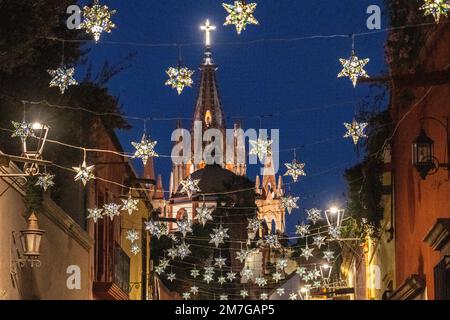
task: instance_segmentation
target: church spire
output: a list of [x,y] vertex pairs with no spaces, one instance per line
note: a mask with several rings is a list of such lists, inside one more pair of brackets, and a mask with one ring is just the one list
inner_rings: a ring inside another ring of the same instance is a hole
[[195,122],[200,121],[204,130],[211,128],[215,128],[221,130],[225,130],[225,124],[223,111],[220,99],[216,75],[217,66],[214,63],[212,59],[211,46],[211,31],[215,31],[216,27],[210,24],[209,20],[206,20],[205,24],[200,29],[205,32],[205,50],[203,62],[200,67],[201,76],[200,77],[199,90],[195,108],[193,121]]

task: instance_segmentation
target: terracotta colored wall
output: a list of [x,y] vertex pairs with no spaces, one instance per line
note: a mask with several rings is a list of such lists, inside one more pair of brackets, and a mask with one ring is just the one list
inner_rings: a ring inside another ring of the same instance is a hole
[[[420,119],[424,117],[433,117],[443,121],[450,116],[450,84],[433,87],[427,97],[420,103],[416,105],[412,104],[403,110],[398,110],[398,105],[393,105],[392,114],[396,123],[408,112],[409,113],[401,124],[395,137],[393,147],[393,160],[395,191],[396,272],[396,286],[401,285],[410,274],[425,275],[428,299],[434,299],[434,288],[433,269],[439,260],[439,255],[430,248],[423,240],[425,236],[436,221],[437,218],[450,217],[450,191],[449,172],[442,168],[434,175],[428,176],[425,181],[421,180],[417,171],[412,165],[411,154],[411,144],[420,131]],[[427,71],[441,70],[450,64],[450,31],[437,35],[436,40],[424,53],[428,58],[424,61]],[[435,141],[435,156],[442,162],[448,162],[447,153],[446,131],[434,121],[425,121],[424,128],[429,136]],[[425,95],[429,88],[415,88],[413,91],[418,100]]]

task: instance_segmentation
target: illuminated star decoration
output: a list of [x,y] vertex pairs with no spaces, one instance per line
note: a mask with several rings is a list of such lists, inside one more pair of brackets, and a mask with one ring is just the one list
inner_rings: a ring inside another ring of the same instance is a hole
[[287,267],[288,263],[287,259],[282,258],[284,259],[279,259],[276,264],[277,268],[282,269],[280,270],[284,270]]
[[242,272],[242,277],[248,281],[253,277],[253,271],[249,268],[245,268]]
[[369,63],[370,59],[365,59],[359,60],[353,51],[352,54],[348,60],[344,59],[339,59],[344,69],[338,74],[338,78],[343,77],[349,77],[352,83],[355,88],[359,78],[369,78],[368,74],[363,68]]
[[160,266],[156,266],[155,268],[155,272],[159,275],[163,274],[164,272],[164,268],[163,268]]
[[365,129],[368,125],[368,123],[360,123],[353,119],[352,123],[344,123],[345,128],[346,127],[347,131],[345,135],[344,134],[344,138],[352,138],[355,145],[357,145],[360,139],[363,138],[367,138],[367,136],[364,132]]
[[83,161],[82,165],[79,167],[72,167],[72,169],[76,171],[76,174],[73,181],[77,181],[81,180],[84,186],[86,186],[87,182],[95,178],[93,171],[95,167],[94,165],[88,166],[86,165],[86,161]]
[[110,33],[111,29],[115,28],[115,24],[111,20],[111,16],[115,14],[117,10],[109,10],[108,6],[104,5],[99,5],[99,0],[94,0],[94,3],[92,7],[86,6],[83,9],[83,13],[84,19],[81,25],[81,28],[85,28],[87,33],[93,35],[96,42],[98,42],[103,31],[104,32]]
[[231,282],[236,279],[236,273],[235,273],[231,271],[226,274],[228,280]]
[[285,289],[283,288],[280,288],[276,289],[276,293],[280,296],[283,296],[285,293]]
[[108,216],[113,222],[114,217],[120,215],[120,210],[121,206],[117,204],[113,203],[108,203],[110,204],[105,204],[103,207],[104,211],[103,215],[106,216]]
[[425,11],[424,16],[433,15],[434,18],[436,23],[440,23],[441,16],[447,17],[448,13],[450,9],[450,1],[446,0],[424,0],[425,3],[423,5],[420,9]]
[[15,129],[11,136],[12,137],[20,137],[21,140],[24,141],[29,137],[33,137],[35,136],[32,123],[22,122],[18,122],[12,121],[12,123]]
[[185,301],[186,300],[190,299],[191,293],[189,292],[186,292],[182,293],[182,297]]
[[224,285],[222,284],[226,283],[226,278],[222,276],[218,277],[218,278],[217,282],[221,285]]
[[207,221],[213,221],[212,213],[213,209],[212,208],[208,208],[204,202],[202,206],[196,209],[197,214],[194,219],[197,220],[204,226],[206,225]]
[[275,234],[265,235],[265,243],[271,248],[278,248],[280,245],[278,240],[278,236]]
[[131,246],[131,250],[130,248],[131,254],[132,252],[135,256],[136,255],[140,252],[140,248],[138,244],[137,243],[133,243]]
[[168,230],[167,225],[163,224],[161,224],[152,220],[148,221],[146,221],[144,222],[146,226],[145,229],[153,236],[157,237],[158,240],[159,238],[160,240],[161,236],[166,235],[168,234]]
[[213,274],[207,273],[205,273],[204,276],[203,280],[208,284],[212,281],[213,281]]
[[223,228],[222,224],[221,226],[220,224],[219,228],[214,228],[213,231],[215,233],[211,234],[210,233],[211,241],[210,239],[209,243],[214,243],[217,248],[219,245],[224,243],[224,239],[228,239],[229,237],[228,233],[227,235],[228,229],[229,228]]
[[308,261],[310,257],[314,256],[313,255],[312,253],[314,249],[313,247],[311,248],[308,247],[308,244],[306,244],[306,247],[301,249],[302,252],[300,256],[304,257],[306,261]]
[[259,287],[263,287],[267,285],[267,280],[263,277],[257,277],[256,279],[255,277],[255,282]]
[[128,212],[130,216],[133,212],[138,210],[137,203],[138,205],[139,201],[138,199],[133,199],[130,194],[128,198],[126,199],[122,199],[123,204],[121,210],[124,211],[128,211]]
[[219,300],[225,300],[223,301],[228,300],[228,295],[220,295],[219,298]]
[[169,266],[170,262],[171,261],[165,258],[162,258],[159,263],[160,266],[164,269],[165,269]]
[[195,295],[199,292],[199,288],[198,287],[194,285],[194,287],[193,285],[190,289],[190,292]]
[[303,238],[309,234],[310,232],[309,227],[311,226],[309,225],[305,225],[303,222],[301,225],[297,225],[296,228],[296,234]]
[[291,293],[289,296],[289,300],[297,300],[297,294],[295,293]]
[[194,270],[193,268],[190,272],[190,274],[195,280],[199,275],[200,277],[200,272],[199,270],[194,268]]
[[187,219],[181,219],[183,220],[179,220],[175,223],[177,223],[178,230],[185,238],[187,233],[192,233],[193,231],[191,221],[190,221]]
[[341,235],[341,232],[340,227],[336,226],[337,227],[333,226],[330,226],[328,231],[329,235],[334,239],[338,239]]
[[323,252],[323,259],[325,259],[329,262],[334,259],[334,252],[329,250]]
[[318,235],[319,236],[314,236],[313,238],[314,242],[313,240],[313,245],[317,246],[319,249],[325,244],[325,240],[326,238],[322,236]]
[[215,264],[213,265],[220,267],[218,268],[222,269],[222,267],[226,265],[226,260],[228,259],[221,257],[217,258],[215,258]]
[[290,176],[292,177],[294,182],[297,182],[299,177],[302,176],[306,176],[306,174],[304,170],[305,164],[303,163],[298,163],[296,159],[294,159],[292,163],[285,163],[287,170],[284,176]]
[[261,293],[260,295],[260,299],[263,300],[267,300],[268,298],[268,294],[266,293]]
[[53,180],[55,176],[55,175],[48,174],[44,174],[44,175],[38,177],[38,179],[35,184],[35,186],[39,186],[43,188],[44,191],[47,191],[48,188],[54,186],[55,184]]
[[278,272],[273,273],[272,276],[273,280],[277,283],[281,280],[282,276],[282,274],[277,271]]
[[173,282],[176,278],[176,274],[172,272],[171,273],[167,275],[167,279],[171,282]]
[[191,87],[193,83],[192,76],[195,72],[185,67],[180,67],[180,66],[176,68],[172,67],[170,67],[166,72],[166,73],[169,77],[169,78],[165,83],[166,86],[170,86],[174,89],[176,89],[179,95],[181,95],[185,87]]
[[74,78],[75,69],[73,68],[68,68],[64,66],[61,67],[54,70],[50,69],[46,71],[54,78],[49,82],[49,87],[59,87],[61,94],[64,94],[67,89],[72,85],[78,85],[78,83]]
[[144,134],[141,140],[141,142],[137,143],[138,142],[133,142],[131,143],[136,150],[133,156],[133,158],[140,158],[145,166],[149,158],[154,157],[158,157],[159,155],[155,152],[154,147],[156,146],[157,142],[158,141],[153,141],[148,138],[146,134]]
[[299,208],[297,204],[297,202],[299,199],[299,197],[295,197],[290,196],[286,197],[282,197],[281,199],[282,203],[282,208],[286,209],[287,210],[289,214],[291,214],[293,209]]
[[257,3],[251,3],[247,4],[242,0],[240,1],[234,1],[234,5],[230,4],[223,3],[222,5],[229,15],[226,18],[224,25],[235,25],[238,34],[239,34],[246,29],[247,24],[252,24],[257,25],[260,23],[254,18],[253,14],[257,7]]
[[255,142],[255,140],[250,140],[249,142],[252,146],[252,148],[249,153],[249,155],[257,155],[261,162],[262,161],[263,161],[266,156],[270,156],[271,154],[271,146],[273,142],[274,141],[270,140],[258,138]]
[[198,185],[200,181],[199,179],[192,179],[190,175],[186,180],[181,181],[182,189],[181,188],[181,193],[186,193],[188,196],[190,200],[191,198],[193,193],[195,192],[199,192],[200,190],[199,186]]
[[245,299],[249,294],[247,290],[243,289],[245,290],[241,290],[240,293],[241,297]]
[[179,256],[181,260],[184,260],[184,258],[191,254],[191,250],[189,249],[190,245],[186,245],[183,241],[183,243],[179,245],[176,249],[177,249],[178,256]]
[[139,234],[137,230],[133,229],[126,231],[126,239],[132,243],[133,243],[138,240],[139,240]]
[[251,219],[247,218],[248,220],[248,224],[247,229],[253,231],[253,232],[257,232],[262,226],[262,222],[261,220],[257,218],[253,218]]
[[103,219],[103,209],[95,208],[93,209],[87,209],[89,214],[88,213],[87,219],[92,219],[96,224],[99,219]]
[[307,219],[309,220],[315,225],[317,222],[318,221],[322,219],[322,211],[316,208],[311,208],[313,209],[306,210],[307,215]]
[[250,253],[250,251],[249,250],[241,249],[240,251],[236,253],[236,260],[238,260],[242,263],[246,260]]
[[301,277],[306,273],[306,268],[304,267],[299,267],[296,269],[296,273]]

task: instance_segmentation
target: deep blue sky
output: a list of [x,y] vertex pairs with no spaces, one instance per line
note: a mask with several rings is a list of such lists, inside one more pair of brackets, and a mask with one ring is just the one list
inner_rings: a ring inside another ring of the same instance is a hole
[[[312,35],[346,34],[366,32],[367,6],[374,4],[382,6],[384,0],[334,0],[312,1],[286,0],[260,0],[255,14],[261,26],[250,26],[238,37],[233,26],[222,26],[226,13],[221,6],[222,1],[208,0],[183,1],[179,0],[136,0],[130,1],[102,0],[106,4],[118,11],[113,20],[118,27],[110,34],[103,35],[102,40],[120,42],[171,43],[202,43],[204,35],[198,28],[208,17],[218,28],[213,34],[213,57],[219,67],[218,78],[224,111],[227,117],[243,117],[282,112],[292,112],[282,116],[263,120],[263,128],[280,128],[280,149],[287,149],[304,145],[311,145],[298,151],[297,156],[306,166],[308,176],[291,188],[291,193],[304,198],[300,204],[303,210],[296,210],[287,220],[291,232],[295,223],[304,216],[303,209],[313,206],[324,208],[334,202],[345,203],[342,194],[346,188],[343,176],[344,169],[357,161],[357,155],[350,140],[341,139],[345,131],[342,123],[352,119],[357,101],[370,93],[366,84],[353,89],[350,80],[335,78],[341,69],[338,57],[349,58],[352,42],[347,38],[304,40],[292,42],[227,45],[219,43],[247,41],[266,38],[291,38]],[[128,116],[191,118],[197,93],[195,88],[186,90],[181,96],[163,84],[166,79],[165,70],[177,63],[178,50],[174,47],[149,47],[100,43],[92,47],[89,57],[97,68],[105,59],[113,64],[132,51],[137,53],[131,67],[118,75],[108,85],[112,94],[120,97],[123,110]],[[359,56],[372,59],[366,69],[370,75],[380,74],[385,69],[383,48],[384,32],[356,38],[356,49]],[[148,126],[152,138],[159,141],[157,151],[161,154],[170,154],[171,147],[170,136],[176,121],[152,121]],[[183,63],[195,70],[201,62],[203,45],[192,45],[182,49]],[[125,151],[133,151],[130,141],[137,141],[142,137],[143,122],[132,121],[132,131],[118,133]],[[171,164],[168,159],[160,158],[156,160],[156,170],[163,175],[164,185],[168,188]],[[259,128],[259,119],[244,119],[244,128]],[[293,152],[281,152],[281,162],[291,162]],[[254,180],[257,167],[249,167],[249,177]],[[323,110],[300,110],[330,106],[340,104]],[[191,121],[185,121],[185,127],[189,128]],[[233,121],[228,119],[228,127],[232,127]]]

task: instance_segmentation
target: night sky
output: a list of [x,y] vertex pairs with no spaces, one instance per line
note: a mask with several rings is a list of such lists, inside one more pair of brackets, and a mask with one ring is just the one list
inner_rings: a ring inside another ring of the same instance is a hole
[[[222,26],[227,12],[221,6],[222,1],[208,0],[183,1],[179,0],[135,0],[131,1],[103,0],[102,4],[107,4],[118,11],[113,20],[117,27],[111,34],[104,34],[101,40],[108,41],[158,44],[187,43],[182,49],[182,63],[197,71],[202,59],[204,34],[198,28],[208,18],[218,27],[212,36],[213,57],[219,68],[218,73],[219,88],[228,128],[232,128],[234,119],[242,119],[244,128],[260,128],[257,116],[278,113],[283,115],[264,119],[262,128],[280,128],[280,150],[306,145],[296,153],[299,160],[306,163],[307,176],[291,187],[290,193],[301,197],[301,210],[296,210],[287,218],[288,232],[293,232],[295,223],[304,217],[304,209],[314,206],[325,208],[334,203],[345,205],[343,194],[347,188],[342,173],[362,156],[357,153],[351,141],[342,139],[345,129],[342,122],[351,122],[360,100],[372,92],[368,85],[361,85],[354,90],[348,78],[336,79],[341,67],[338,58],[349,58],[351,50],[351,38],[311,39],[299,41],[244,43],[252,40],[290,38],[317,35],[348,34],[366,32],[367,7],[374,4],[382,7],[384,0],[334,0],[312,1],[286,0],[259,0],[255,15],[261,26],[250,26],[238,37],[234,26]],[[194,105],[197,94],[196,86],[186,89],[181,96],[164,84],[166,79],[165,70],[170,66],[177,66],[178,48],[169,46],[147,46],[100,43],[92,46],[88,59],[98,68],[105,59],[112,64],[134,51],[137,55],[131,62],[131,67],[113,78],[108,85],[112,94],[119,97],[126,115],[144,117],[192,118]],[[386,71],[383,45],[386,33],[375,33],[370,35],[356,38],[356,50],[359,57],[372,59],[366,70],[372,77]],[[157,153],[169,156],[171,149],[170,137],[176,121],[151,121],[147,125],[151,138],[158,141]],[[139,141],[143,131],[143,122],[130,120],[133,130],[118,133],[125,151],[134,151],[129,141]],[[168,189],[171,164],[167,158],[159,158],[155,162],[157,172],[163,175],[164,187]],[[292,161],[294,151],[281,151],[280,164]],[[259,166],[249,166],[248,175],[253,181]],[[84,66],[79,66],[78,78],[82,79]],[[191,122],[185,119],[184,128],[190,128]],[[141,161],[136,161],[137,170],[141,170]],[[285,182],[291,182],[291,177],[285,177]],[[199,71],[193,79],[198,82]],[[384,21],[382,28],[388,27]]]

